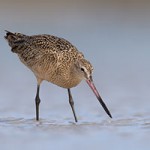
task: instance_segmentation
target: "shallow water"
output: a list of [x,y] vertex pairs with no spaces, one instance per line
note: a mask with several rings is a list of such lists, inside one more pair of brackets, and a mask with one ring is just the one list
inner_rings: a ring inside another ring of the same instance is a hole
[[[150,36],[150,2],[143,0],[136,0],[122,1],[116,0],[109,2],[99,0],[87,1],[83,0],[77,1],[62,0],[62,1],[53,0],[49,1],[16,1],[3,1],[0,5],[0,71],[0,149],[5,150],[9,149],[14,150],[34,149],[38,150],[42,149],[70,149],[74,150],[79,149],[93,150],[106,149],[126,149],[149,150],[150,146],[150,90],[150,46],[149,42]],[[35,107],[34,100],[36,88],[36,80],[31,71],[21,64],[16,55],[10,52],[10,49],[3,37],[5,34],[4,29],[31,35],[43,33],[56,35],[65,38],[73,43],[78,49],[84,53],[86,58],[91,61],[94,67],[94,71],[93,78],[96,86],[112,114],[113,118],[111,119],[107,116],[93,94],[89,87],[83,82],[77,87],[72,90],[77,115],[79,122],[74,124],[73,116],[68,101],[67,90],[58,87],[44,81],[41,87],[40,96],[42,101],[40,105],[40,122],[35,121]]]
[[[93,149],[91,148],[98,149],[102,148],[105,149],[111,149],[113,145],[113,149],[124,149],[128,148],[135,149],[149,149],[149,142],[150,136],[149,138],[150,128],[150,118],[142,116],[134,116],[131,118],[121,118],[110,120],[90,121],[89,122],[81,120],[77,124],[68,120],[61,121],[57,120],[49,120],[43,119],[37,122],[33,119],[13,118],[1,118],[0,123],[0,133],[2,138],[0,142],[1,148],[5,149],[9,149],[11,146],[11,149],[24,149],[23,146],[27,149],[46,149],[50,148],[55,149]],[[7,141],[10,144],[3,144]]]

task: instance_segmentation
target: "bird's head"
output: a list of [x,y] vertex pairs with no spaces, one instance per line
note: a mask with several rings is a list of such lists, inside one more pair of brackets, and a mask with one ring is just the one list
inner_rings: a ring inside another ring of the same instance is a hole
[[80,59],[82,60],[78,60],[75,64],[75,67],[78,74],[78,75],[81,79],[90,80],[92,75],[93,69],[93,68],[90,62],[85,59]]

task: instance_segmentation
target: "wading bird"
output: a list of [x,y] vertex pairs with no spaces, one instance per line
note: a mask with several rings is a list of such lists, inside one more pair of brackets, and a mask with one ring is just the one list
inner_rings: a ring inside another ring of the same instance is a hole
[[39,120],[39,107],[40,101],[41,101],[39,96],[40,86],[40,85],[44,79],[45,80],[59,86],[67,89],[68,91],[69,101],[74,117],[76,123],[78,121],[76,115],[74,107],[74,103],[71,92],[70,88],[77,86],[82,80],[86,80],[87,83],[95,94],[98,100],[108,115],[112,118],[111,114],[100,96],[94,84],[92,77],[93,68],[90,62],[84,58],[84,55],[80,52],[78,51],[76,47],[72,45],[69,41],[65,40],[65,39],[50,35],[44,34],[40,35],[36,35],[30,36],[19,33],[14,33],[7,31],[6,30],[6,34],[5,39],[7,40],[12,52],[16,53],[19,57],[22,63],[26,65],[34,74],[36,76],[37,82],[37,90],[35,99],[36,109],[36,120]]

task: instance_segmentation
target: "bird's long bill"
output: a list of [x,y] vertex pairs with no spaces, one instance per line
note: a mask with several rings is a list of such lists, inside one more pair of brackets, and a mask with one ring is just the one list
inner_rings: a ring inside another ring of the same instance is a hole
[[110,118],[112,118],[111,114],[108,109],[104,102],[103,101],[101,97],[94,84],[92,80],[93,79],[89,80],[86,80],[87,83],[90,87],[96,96],[98,100],[104,109],[107,114],[108,114]]

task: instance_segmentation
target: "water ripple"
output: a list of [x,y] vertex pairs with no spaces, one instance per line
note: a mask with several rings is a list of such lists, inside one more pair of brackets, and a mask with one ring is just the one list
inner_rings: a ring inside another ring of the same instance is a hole
[[142,117],[124,118],[111,119],[97,120],[99,119],[92,121],[79,120],[79,122],[77,123],[72,122],[68,119],[62,121],[58,120],[52,120],[42,119],[39,121],[38,122],[34,119],[15,118],[0,118],[0,127],[11,127],[22,128],[26,129],[39,128],[43,130],[47,130],[52,129],[50,130],[57,129],[79,129],[83,128],[87,129],[92,128],[98,129],[97,128],[114,128],[128,127],[146,129],[150,129],[150,118],[148,117],[144,117],[140,116]]

